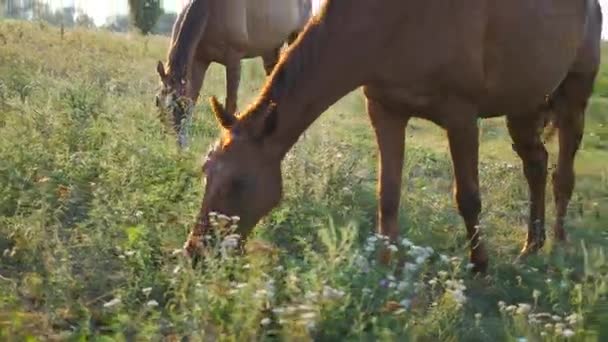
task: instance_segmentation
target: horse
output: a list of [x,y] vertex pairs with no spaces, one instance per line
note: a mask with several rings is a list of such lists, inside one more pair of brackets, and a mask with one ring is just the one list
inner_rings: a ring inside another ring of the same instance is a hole
[[[522,161],[530,199],[527,238],[518,258],[523,258],[538,251],[545,242],[545,191],[548,155],[541,137],[546,125],[555,127],[559,145],[559,155],[552,182],[557,216],[553,228],[554,240],[566,243],[565,217],[575,182],[574,160],[583,135],[585,112],[600,64],[601,9],[597,0],[474,0],[465,3],[441,0],[416,1],[412,0],[327,0],[320,14],[309,22],[297,42],[284,54],[255,101],[245,112],[238,116],[226,111],[215,97],[210,98],[214,113],[222,133],[203,164],[206,181],[200,212],[184,246],[186,255],[197,256],[206,248],[203,237],[212,231],[208,213],[217,212],[240,217],[239,232],[245,238],[257,223],[278,204],[282,196],[281,162],[303,132],[330,106],[351,91],[363,86],[367,109],[379,150],[378,204],[377,219],[378,232],[395,244],[399,235],[398,217],[405,143],[405,132],[409,118],[416,117],[428,120],[442,127],[447,134],[455,179],[453,195],[466,229],[473,272],[487,272],[489,258],[478,226],[481,207],[478,173],[479,138],[478,119],[505,116],[513,148]],[[379,256],[381,262],[391,262],[390,251],[385,249]]]
[[[193,0],[180,13],[173,27],[166,65],[159,61],[157,65],[157,70],[161,83],[161,89],[156,95],[156,105],[160,112],[162,121],[171,125],[178,136],[179,147],[186,147],[187,139],[186,127],[191,118],[193,109],[203,85],[205,74],[210,64],[216,62],[224,65],[226,69],[226,96],[227,110],[232,113],[236,111],[242,59],[262,57],[266,74],[269,75],[278,60],[281,49],[285,42],[290,46],[313,13],[311,0]],[[167,122],[167,115],[172,122]]]

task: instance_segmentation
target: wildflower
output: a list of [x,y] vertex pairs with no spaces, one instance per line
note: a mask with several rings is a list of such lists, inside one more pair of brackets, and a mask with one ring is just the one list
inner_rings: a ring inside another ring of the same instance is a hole
[[258,289],[254,294],[254,298],[258,299],[265,298],[267,296],[268,292],[264,289]]
[[312,312],[308,312],[301,314],[301,316],[300,317],[305,320],[314,320],[316,317],[316,313]]
[[440,257],[441,262],[446,263],[448,263],[450,261],[449,257],[443,254],[441,254]]
[[468,270],[470,270],[475,266],[471,263],[467,263],[466,268]]
[[372,292],[372,290],[368,288],[363,288],[362,291],[363,294],[371,294]]
[[517,314],[525,314],[529,313],[531,309],[531,305],[524,303],[520,303],[516,311]]
[[120,304],[121,302],[121,298],[119,297],[117,297],[108,302],[104,303],[103,307],[106,308],[110,308]]
[[506,307],[506,311],[510,313],[514,312],[517,308],[515,305],[510,305]]
[[560,316],[554,315],[553,317],[552,315],[552,320],[556,322],[558,322],[562,321],[562,318]]
[[315,329],[316,325],[314,321],[311,321],[306,324],[306,326],[307,330],[311,331]]
[[545,324],[544,328],[548,331],[554,330],[553,329],[553,324],[549,323]]
[[152,289],[152,287],[150,287],[142,289],[142,293],[146,296],[147,296],[151,293]]
[[270,324],[271,323],[271,319],[267,317],[263,318],[260,322],[260,323],[262,326],[266,326]]
[[541,332],[540,333],[541,338],[542,337],[546,337],[547,336],[547,332],[543,331]]
[[574,325],[579,321],[579,316],[575,313],[572,314],[566,317],[566,321],[567,320],[569,324]]
[[445,271],[442,270],[438,272],[438,274],[440,278],[444,278],[447,277],[448,273]]
[[232,222],[236,224],[237,223],[240,221],[240,217],[238,216],[232,216],[230,219]]
[[175,267],[173,271],[173,274],[178,274],[181,270],[181,265],[180,267],[179,265]]
[[345,294],[345,292],[341,290],[337,290],[332,288],[329,286],[324,286],[322,296],[326,299],[338,299],[342,298]]
[[245,264],[244,266],[243,264],[243,269],[245,269],[246,270],[251,268],[251,265],[249,264]]
[[475,319],[478,320],[480,320],[482,318],[482,314],[480,313],[476,313],[475,315]]
[[240,237],[240,235],[236,234],[232,234],[226,237],[225,237],[221,244],[221,247],[229,250],[234,249],[239,246],[238,245]]
[[428,246],[426,247],[425,248],[425,249],[428,255],[432,255],[434,253],[434,249],[432,247]]
[[404,266],[404,271],[409,272],[413,272],[417,270],[418,266],[416,264],[410,263],[405,263]]
[[401,245],[407,248],[411,247],[412,245],[413,247],[413,244],[409,239],[405,238],[403,240],[402,238]]
[[506,304],[505,302],[501,300],[502,301],[498,301],[498,307],[502,309],[505,308]]
[[426,260],[426,256],[418,256],[416,259],[416,263],[419,264],[421,264],[425,262]]
[[404,291],[409,285],[407,282],[403,281],[402,281],[397,284],[397,290],[400,292]]
[[398,251],[398,247],[396,245],[390,244],[388,247],[388,249],[392,252],[396,252]]
[[399,302],[399,303],[403,308],[407,309],[409,308],[411,304],[411,300],[407,299],[405,299]]
[[428,281],[429,285],[433,286],[437,284],[437,280],[436,278],[432,278],[432,279]]
[[565,329],[564,331],[563,329],[562,335],[563,337],[568,338],[572,337],[576,334],[575,333],[573,330],[569,329]]
[[157,307],[160,304],[155,300],[151,300],[147,302],[146,305],[147,306],[151,308]]
[[135,253],[135,251],[127,251],[123,254],[125,254],[125,256],[130,257],[134,255]]

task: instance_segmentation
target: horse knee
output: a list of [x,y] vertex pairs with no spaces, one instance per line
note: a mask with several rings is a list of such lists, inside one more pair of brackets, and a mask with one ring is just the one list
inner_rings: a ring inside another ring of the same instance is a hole
[[456,190],[456,198],[458,209],[461,215],[467,220],[474,219],[478,216],[481,211],[482,206],[479,191],[462,191]]
[[400,191],[393,189],[389,189],[391,190],[386,190],[381,193],[380,206],[379,211],[380,217],[385,219],[390,218],[397,217],[399,209],[400,197]]

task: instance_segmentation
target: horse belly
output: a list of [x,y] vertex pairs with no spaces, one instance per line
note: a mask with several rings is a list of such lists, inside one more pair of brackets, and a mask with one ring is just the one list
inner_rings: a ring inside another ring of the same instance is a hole
[[248,0],[247,19],[247,29],[249,37],[249,50],[262,52],[281,46],[290,34],[298,29],[299,19],[299,4],[297,0]]
[[249,0],[222,0],[217,2],[217,10],[216,14],[219,20],[215,21],[220,25],[220,33],[228,44],[236,47],[241,50],[249,44],[249,35],[247,23],[247,7]]
[[491,28],[489,40],[489,44],[486,49],[486,99],[485,108],[502,111],[520,111],[531,110],[544,101],[545,95],[552,93],[565,77],[575,61],[578,50],[584,40],[585,24],[585,14],[580,12],[575,6],[552,6],[546,1],[540,1],[536,4],[546,2],[548,8],[528,11],[518,17],[500,14],[495,17],[498,27]]

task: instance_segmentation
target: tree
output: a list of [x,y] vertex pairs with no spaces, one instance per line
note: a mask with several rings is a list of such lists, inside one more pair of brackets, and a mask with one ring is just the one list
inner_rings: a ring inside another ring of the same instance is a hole
[[163,11],[161,5],[160,0],[129,0],[129,7],[132,24],[139,29],[143,35],[151,32],[160,16],[162,15]]
[[90,28],[94,28],[95,26],[94,20],[89,16],[86,14],[82,12],[80,12],[77,16],[75,20],[75,25],[79,27]]
[[152,33],[156,34],[165,35],[170,35],[172,31],[175,22],[177,18],[177,13],[171,12],[164,12],[159,18],[156,24],[152,30]]

